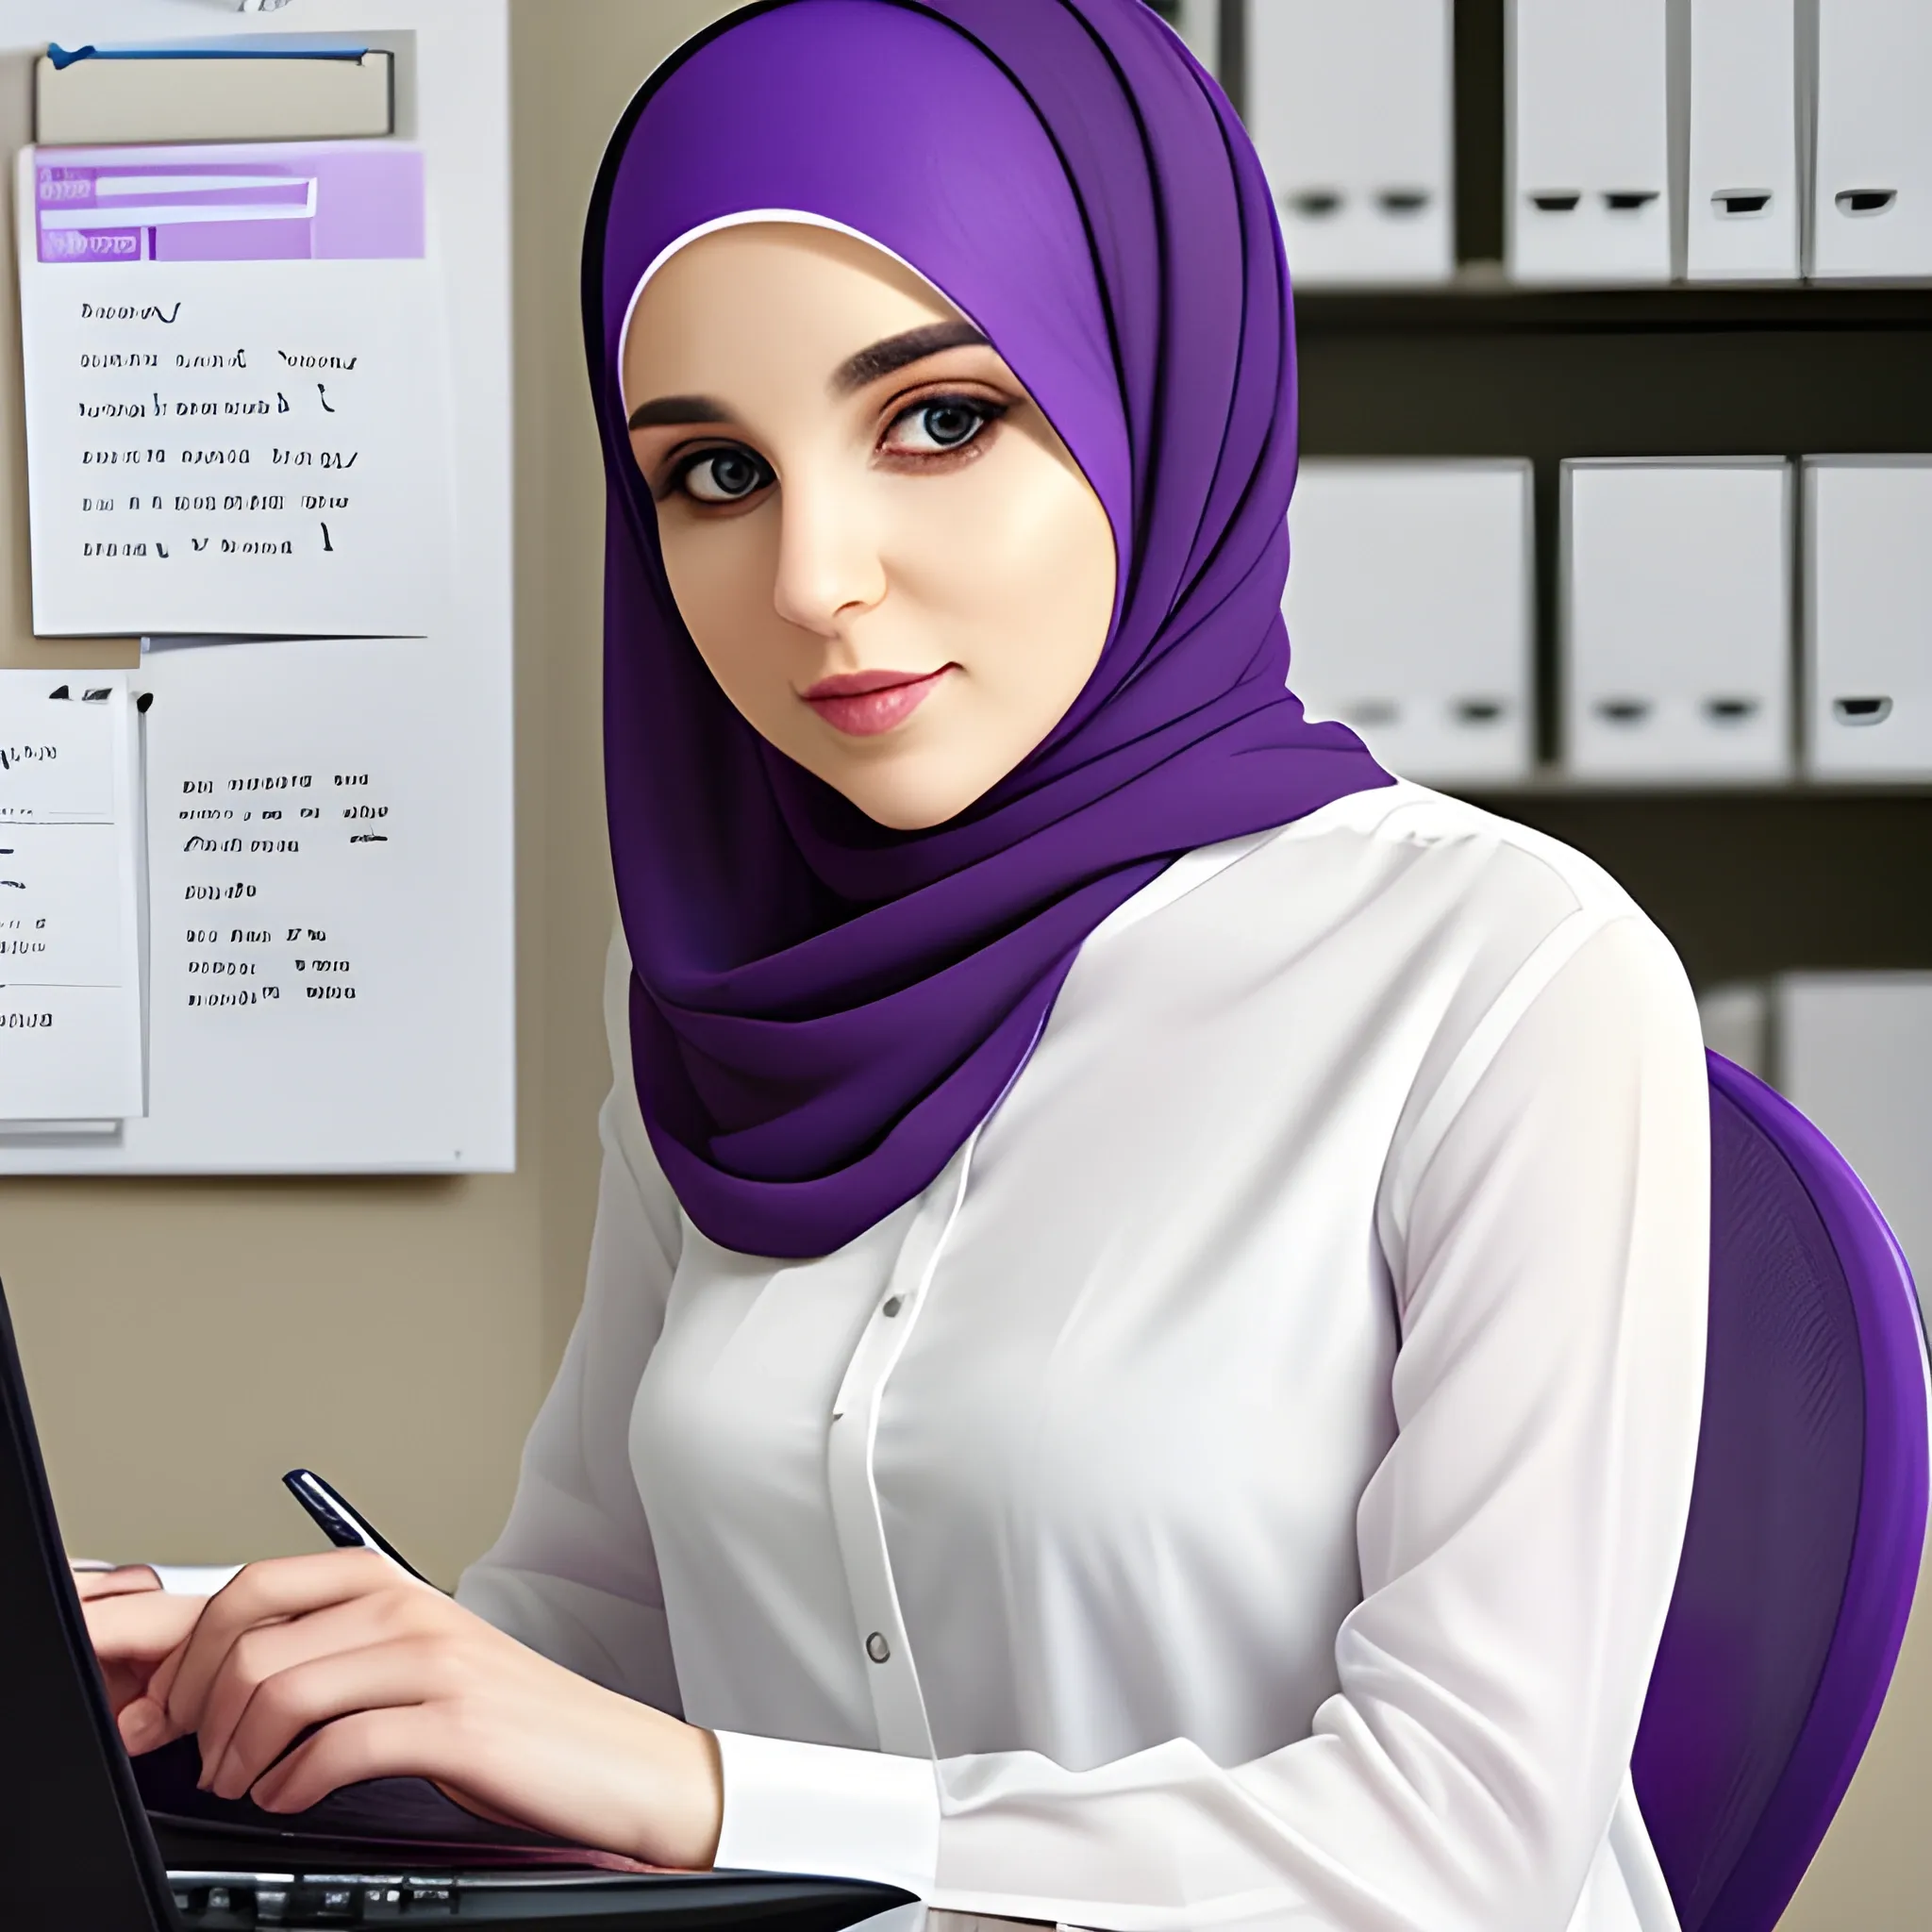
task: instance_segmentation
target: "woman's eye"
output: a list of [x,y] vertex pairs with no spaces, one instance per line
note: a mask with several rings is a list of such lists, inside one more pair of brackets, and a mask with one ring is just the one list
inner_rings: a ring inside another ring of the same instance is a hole
[[724,448],[700,453],[682,465],[674,484],[695,501],[708,504],[727,504],[742,501],[775,480],[770,467],[749,451],[740,448]]
[[937,397],[911,407],[893,421],[887,438],[890,447],[913,454],[945,453],[971,443],[987,425],[1006,413],[998,404],[967,397]]

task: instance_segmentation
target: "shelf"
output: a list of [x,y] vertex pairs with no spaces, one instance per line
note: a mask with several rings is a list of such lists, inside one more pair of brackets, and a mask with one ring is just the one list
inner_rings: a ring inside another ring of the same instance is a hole
[[1515,788],[1457,788],[1473,804],[1538,829],[1597,859],[1671,937],[1697,986],[1763,977],[1792,970],[1932,969],[1932,899],[1917,883],[1932,876],[1932,788],[1788,787],[1664,791],[1546,784]]
[[1932,330],[1932,285],[1684,285],[1581,289],[1528,288],[1508,283],[1495,265],[1473,265],[1451,283],[1393,288],[1316,289],[1296,291],[1297,330],[1304,336],[1333,333],[1574,332],[1693,333]]
[[1735,802],[1774,806],[1836,804],[1851,801],[1932,801],[1932,777],[1913,781],[1764,780],[1689,779],[1663,781],[1578,778],[1555,771],[1543,771],[1523,780],[1458,783],[1417,780],[1440,791],[1505,811],[1510,802],[1575,800],[1594,803]]

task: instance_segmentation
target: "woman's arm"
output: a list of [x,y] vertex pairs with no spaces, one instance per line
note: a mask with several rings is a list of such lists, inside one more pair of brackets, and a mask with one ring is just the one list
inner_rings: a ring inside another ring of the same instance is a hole
[[585,1300],[557,1378],[525,1441],[519,1485],[505,1529],[491,1549],[463,1574],[457,1601],[518,1640],[581,1674],[675,1714],[681,1709],[651,1538],[628,1457],[628,1420],[646,1361],[659,1331],[679,1234],[676,1208],[654,1163],[641,1179],[624,1125],[637,1106],[627,1088],[615,1089],[603,1112],[604,1160]]
[[512,1518],[494,1550],[468,1573],[454,1602],[372,1552],[341,1551],[254,1563],[206,1604],[148,1590],[107,1595],[114,1576],[95,1583],[86,1608],[128,1749],[146,1752],[192,1730],[201,1744],[204,1786],[225,1799],[249,1794],[267,1810],[302,1810],[336,1787],[385,1774],[427,1776],[477,1812],[662,1864],[708,1864],[720,1816],[716,1748],[708,1734],[683,1724],[651,1546],[625,1455],[628,1411],[662,1308],[650,1295],[656,1235],[618,1145],[608,1145],[589,1295],[558,1379],[532,1431]]
[[1508,1023],[1479,1029],[1417,1127],[1428,1142],[1395,1149],[1383,1237],[1401,1304],[1402,1341],[1393,1385],[1400,1434],[1363,1496],[1357,1520],[1364,1596],[1337,1637],[1339,1691],[1319,1709],[1310,1735],[1254,1762],[1222,1767],[1184,1739],[1090,1770],[1068,1770],[1026,1752],[924,1762],[722,1735],[724,1802],[720,1864],[786,1866],[812,1852],[816,1869],[882,1876],[911,1873],[929,1901],[958,1910],[1105,1927],[1268,1924],[1359,1932],[1556,1932],[1568,1924],[1613,1823],[1675,1573],[1690,1487],[1701,1402],[1707,1265],[1707,1093],[1694,1007],[1677,961],[1652,927],[1626,916],[1594,931]]
[[705,1865],[718,1831],[716,1752],[708,1734],[683,1724],[652,1546],[627,1457],[629,1407],[660,1324],[680,1240],[677,1211],[650,1155],[628,1080],[623,953],[615,947],[606,1008],[613,1013],[614,1090],[601,1118],[605,1155],[586,1300],[560,1370],[527,1441],[519,1490],[503,1537],[464,1576],[454,1603],[368,1553],[340,1552],[252,1564],[205,1607],[148,1589],[112,1597],[119,1576],[95,1580],[87,1612],[104,1660],[124,1678],[115,1705],[129,1749],[146,1751],[192,1729],[200,1736],[207,1785],[225,1797],[250,1792],[268,1809],[300,1810],[341,1782],[408,1773],[434,1778],[475,1809],[661,1863]]
[[676,1715],[681,1709],[652,1541],[628,1457],[629,1414],[651,1350],[658,1340],[682,1240],[678,1207],[648,1144],[634,1090],[627,1006],[631,966],[620,931],[613,931],[606,960],[603,1005],[613,1085],[598,1117],[603,1160],[584,1301],[557,1377],[526,1440],[517,1491],[503,1534],[458,1583],[457,1599],[487,1621],[578,1674]]

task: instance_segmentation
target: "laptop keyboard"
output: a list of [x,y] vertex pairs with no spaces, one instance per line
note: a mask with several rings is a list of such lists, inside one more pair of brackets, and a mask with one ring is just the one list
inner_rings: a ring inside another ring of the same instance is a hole
[[185,1924],[210,1932],[262,1926],[313,1927],[428,1921],[454,1917],[458,1910],[458,1885],[448,1876],[365,1875],[341,1876],[177,1872],[169,1874],[175,1904]]

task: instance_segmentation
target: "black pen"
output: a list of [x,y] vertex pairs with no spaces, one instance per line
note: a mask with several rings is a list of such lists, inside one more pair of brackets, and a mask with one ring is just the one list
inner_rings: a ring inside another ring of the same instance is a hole
[[382,1554],[417,1580],[429,1583],[338,1491],[312,1472],[300,1468],[287,1472],[281,1480],[334,1546],[344,1548],[367,1548]]

